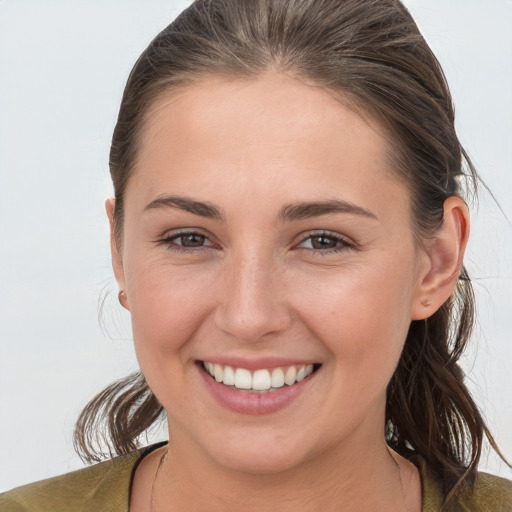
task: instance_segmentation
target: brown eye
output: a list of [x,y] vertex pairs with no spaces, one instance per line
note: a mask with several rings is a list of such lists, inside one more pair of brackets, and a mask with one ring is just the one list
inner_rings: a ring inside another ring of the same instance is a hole
[[339,240],[326,236],[315,236],[311,238],[311,245],[313,249],[332,249],[337,247],[339,243]]
[[355,246],[348,240],[337,234],[327,232],[323,233],[321,232],[316,234],[314,233],[303,239],[299,246],[302,249],[307,249],[315,251],[318,254],[330,254],[349,249]]
[[204,245],[206,237],[202,235],[195,233],[188,234],[183,234],[175,238],[174,242],[184,247],[200,247]]
[[214,245],[207,235],[194,231],[183,231],[172,233],[162,239],[156,241],[159,245],[163,245],[174,251],[181,252],[186,252],[192,254],[202,250],[214,248]]

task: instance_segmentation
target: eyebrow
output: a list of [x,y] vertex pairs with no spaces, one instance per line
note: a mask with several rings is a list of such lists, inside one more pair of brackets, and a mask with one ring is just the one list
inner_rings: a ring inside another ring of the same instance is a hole
[[[278,219],[283,222],[299,220],[336,213],[342,213],[356,215],[378,220],[375,214],[366,209],[346,201],[333,199],[332,200],[309,202],[300,202],[287,205],[281,209],[278,215]],[[221,221],[225,219],[221,209],[208,202],[197,201],[187,197],[176,195],[164,195],[158,197],[147,205],[144,210],[167,208],[178,209],[203,217]]]
[[180,209],[193,214],[203,217],[218,220],[223,220],[224,217],[219,208],[207,202],[197,201],[183,196],[173,195],[165,195],[158,197],[147,205],[144,209],[145,211],[153,209],[168,208]]
[[313,202],[304,202],[292,204],[284,207],[279,214],[279,219],[283,221],[289,221],[305,219],[335,213],[342,213],[362,216],[378,220],[377,216],[370,211],[366,209],[346,201],[332,199],[332,200]]

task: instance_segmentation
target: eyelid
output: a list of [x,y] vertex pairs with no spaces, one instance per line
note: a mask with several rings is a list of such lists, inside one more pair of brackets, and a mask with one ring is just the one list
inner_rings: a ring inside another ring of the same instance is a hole
[[[215,243],[212,239],[211,235],[200,228],[179,228],[167,231],[154,242],[158,245],[166,245],[176,251],[198,251],[215,247]],[[186,235],[198,235],[204,238],[207,244],[195,247],[187,247],[174,242],[174,240]]]
[[[302,234],[299,242],[297,248],[327,254],[325,253],[339,252],[344,250],[355,249],[357,248],[356,243],[351,239],[345,235],[331,231],[325,230],[313,230]],[[299,247],[306,241],[315,237],[322,237],[329,238],[336,241],[340,244],[333,248],[319,249]]]
[[[300,239],[295,246],[296,249],[315,253],[319,253],[324,255],[357,248],[357,244],[351,239],[345,235],[323,229],[324,230],[313,230],[300,234]],[[165,245],[171,249],[176,251],[193,252],[214,248],[217,244],[212,240],[212,236],[200,228],[178,228],[166,232],[154,242],[159,245]],[[331,239],[337,243],[336,247],[319,249],[300,247],[303,243],[315,237],[323,237]],[[204,238],[206,244],[198,246],[186,246],[176,243],[175,240],[188,235],[198,235]]]

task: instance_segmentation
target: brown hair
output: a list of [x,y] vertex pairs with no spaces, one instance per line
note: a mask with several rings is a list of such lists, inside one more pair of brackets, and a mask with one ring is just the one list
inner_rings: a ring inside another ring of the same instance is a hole
[[[288,73],[337,93],[361,113],[376,117],[389,131],[392,156],[397,172],[410,186],[416,235],[419,241],[433,235],[442,222],[444,200],[459,191],[463,178],[469,190],[476,190],[477,174],[458,140],[454,126],[454,111],[448,87],[440,66],[405,7],[397,0],[197,0],[149,44],[136,63],[127,82],[111,146],[110,167],[115,190],[115,230],[117,242],[121,247],[125,189],[136,165],[139,132],[149,108],[161,94],[207,75],[221,75],[234,78],[255,77],[269,69]],[[440,481],[447,499],[474,481],[485,435],[498,453],[496,445],[464,382],[464,376],[458,362],[472,330],[474,311],[473,291],[467,272],[463,268],[455,294],[428,320],[412,322],[398,366],[388,387],[386,416],[389,444],[406,458],[418,453]],[[110,455],[127,453],[136,447],[138,438],[164,413],[140,372],[109,386],[88,404],[77,421],[74,444],[85,460],[98,460],[103,456],[95,446],[106,444]]]

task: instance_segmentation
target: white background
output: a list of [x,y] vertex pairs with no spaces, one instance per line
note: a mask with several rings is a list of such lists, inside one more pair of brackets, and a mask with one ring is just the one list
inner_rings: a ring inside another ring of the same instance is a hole
[[[103,209],[104,199],[111,194],[107,163],[109,144],[124,83],[134,61],[147,44],[188,2],[166,0],[0,0],[0,490],[81,467],[71,445],[73,424],[82,406],[102,387],[137,368],[131,344],[127,316],[117,303],[117,292],[110,267],[107,224]],[[445,69],[454,96],[460,136],[508,218],[512,218],[512,2],[508,0],[410,0],[406,2]],[[507,457],[512,458],[512,227],[487,194],[482,195],[478,212],[473,210],[473,236],[466,262],[475,280],[480,309],[479,323],[471,352],[464,362],[470,385]],[[482,468],[511,477],[512,472],[493,457],[483,459]],[[98,301],[107,291],[102,329],[98,320]]]

